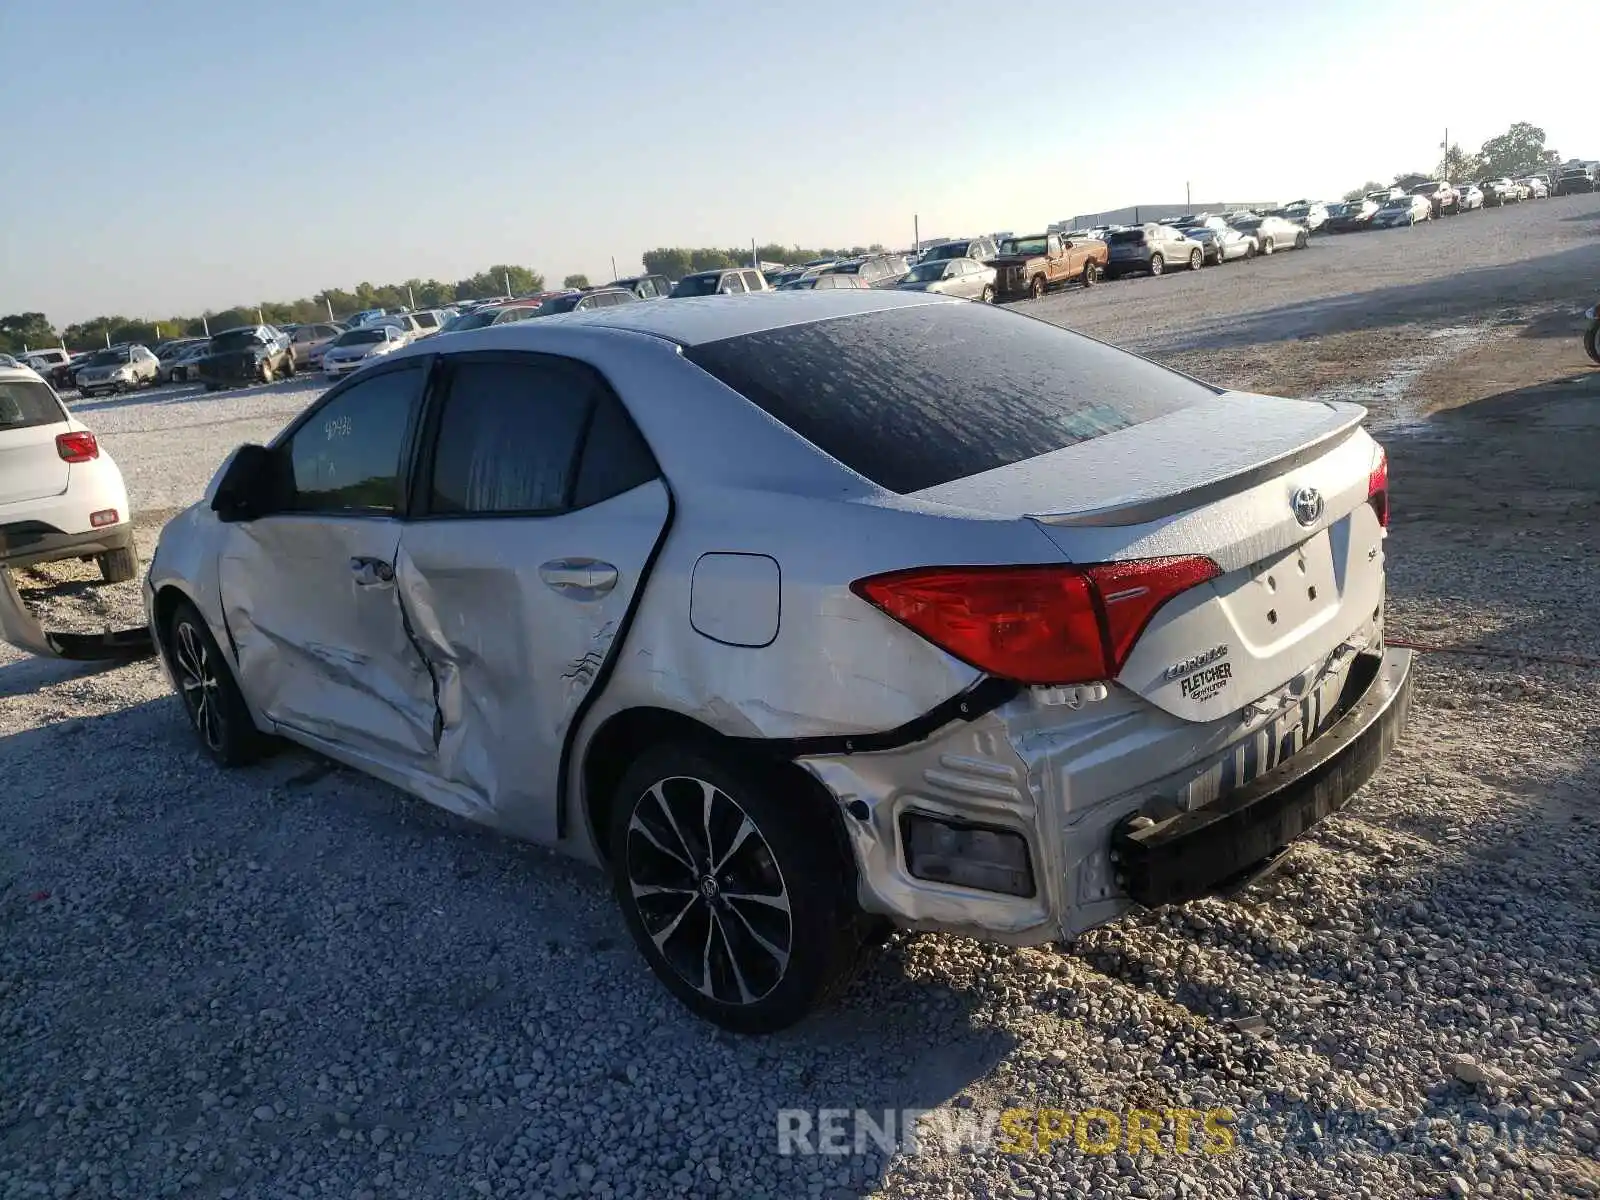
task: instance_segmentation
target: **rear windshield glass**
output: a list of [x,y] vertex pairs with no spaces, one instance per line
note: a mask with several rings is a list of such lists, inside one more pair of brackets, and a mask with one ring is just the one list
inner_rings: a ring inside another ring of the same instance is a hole
[[47,386],[41,382],[24,380],[0,381],[0,430],[19,429],[65,422],[65,414]]
[[1206,386],[1139,358],[1041,321],[976,304],[934,304],[851,316],[753,333],[687,348],[686,357],[846,466],[892,492],[909,493],[1021,461],[1178,411],[1214,395]]
[[713,273],[701,275],[690,275],[683,278],[675,285],[672,295],[679,298],[685,297],[715,295],[721,280],[720,274]]
[[1142,230],[1127,230],[1110,233],[1108,240],[1110,244],[1137,244],[1144,241],[1145,235]]
[[383,328],[354,330],[349,331],[340,336],[334,343],[336,347],[344,347],[368,344],[378,344],[387,340]]
[[258,344],[261,340],[255,329],[223,332],[212,339],[212,348],[214,352],[219,353],[241,350]]

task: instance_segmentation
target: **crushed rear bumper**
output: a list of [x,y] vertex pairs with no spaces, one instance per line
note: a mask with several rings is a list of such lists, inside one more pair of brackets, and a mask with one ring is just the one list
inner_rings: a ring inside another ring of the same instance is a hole
[[1411,701],[1413,655],[1410,650],[1387,649],[1382,657],[1360,656],[1346,684],[1342,715],[1311,743],[1280,766],[1210,804],[1137,829],[1126,823],[1112,835],[1112,851],[1129,897],[1148,907],[1182,902],[1230,890],[1242,880],[1260,875],[1291,843],[1345,804],[1377,771],[1406,725]]
[[38,656],[80,661],[129,662],[154,654],[154,644],[148,628],[142,627],[92,634],[45,631],[20,597],[10,570],[0,565],[0,641]]

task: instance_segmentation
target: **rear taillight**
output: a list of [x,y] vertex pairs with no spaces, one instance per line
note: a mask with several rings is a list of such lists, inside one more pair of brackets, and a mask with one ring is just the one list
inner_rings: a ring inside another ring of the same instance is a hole
[[1377,459],[1369,474],[1368,491],[1368,501],[1371,505],[1381,526],[1386,528],[1389,522],[1388,465],[1385,451],[1380,447],[1377,453]]
[[91,461],[98,457],[98,445],[94,434],[86,431],[62,433],[55,438],[59,457],[67,463],[81,463]]
[[1220,574],[1218,565],[1206,557],[1186,556],[1089,565],[915,568],[866,578],[851,585],[854,592],[951,655],[990,674],[1028,684],[1075,684],[1115,678],[1155,613],[1171,598]]

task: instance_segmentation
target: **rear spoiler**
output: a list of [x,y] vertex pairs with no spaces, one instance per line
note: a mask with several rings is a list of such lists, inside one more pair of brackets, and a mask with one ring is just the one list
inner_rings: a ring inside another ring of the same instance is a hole
[[0,639],[17,648],[39,656],[77,661],[130,662],[153,655],[156,648],[149,627],[141,627],[95,634],[57,633],[46,632],[21,599],[9,569],[0,568]]
[[[1140,524],[1181,513],[1250,487],[1322,455],[1335,444],[1350,436],[1362,423],[1367,414],[1361,406],[1320,403],[1329,412],[1320,428],[1285,444],[1287,448],[1256,459],[1240,469],[1207,478],[1182,479],[1182,468],[1175,465],[1161,487],[1134,492],[1104,505],[1050,512],[1032,512],[1025,515],[1044,524],[1065,527],[1116,527]],[[1256,401],[1264,399],[1247,393],[1226,393],[1234,401]]]

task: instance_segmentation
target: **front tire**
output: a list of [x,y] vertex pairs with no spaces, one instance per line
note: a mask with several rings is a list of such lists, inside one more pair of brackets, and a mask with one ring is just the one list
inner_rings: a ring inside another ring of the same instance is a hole
[[131,547],[110,550],[95,557],[104,582],[109,583],[121,583],[128,582],[136,578],[138,571],[138,560],[135,550]]
[[718,1026],[742,1034],[770,1033],[794,1025],[841,990],[862,958],[866,927],[855,907],[845,851],[832,834],[829,815],[810,802],[803,783],[766,764],[744,761],[708,747],[661,744],[646,751],[626,771],[614,799],[609,833],[614,891],[632,937],[656,976],[687,1009]]
[[1600,322],[1593,322],[1589,327],[1584,336],[1584,348],[1590,360],[1600,365]]
[[1191,271],[1197,271],[1201,270],[1204,264],[1204,250],[1196,249],[1189,254],[1188,266]]
[[1091,260],[1085,263],[1080,278],[1082,286],[1086,288],[1094,286],[1099,280],[1099,271],[1095,262]]
[[985,304],[993,304],[995,297],[994,287],[985,284],[980,293],[979,302]]
[[182,601],[175,610],[169,623],[165,652],[186,713],[204,752],[222,767],[243,766],[262,757],[271,747],[271,740],[255,726],[232,673],[203,618],[189,601]]
[[1030,284],[1029,295],[1031,299],[1037,300],[1043,298],[1046,292],[1046,281],[1042,274],[1033,277]]
[[1308,247],[1310,238],[1309,233],[1302,232],[1296,235],[1295,249],[1304,249]]

